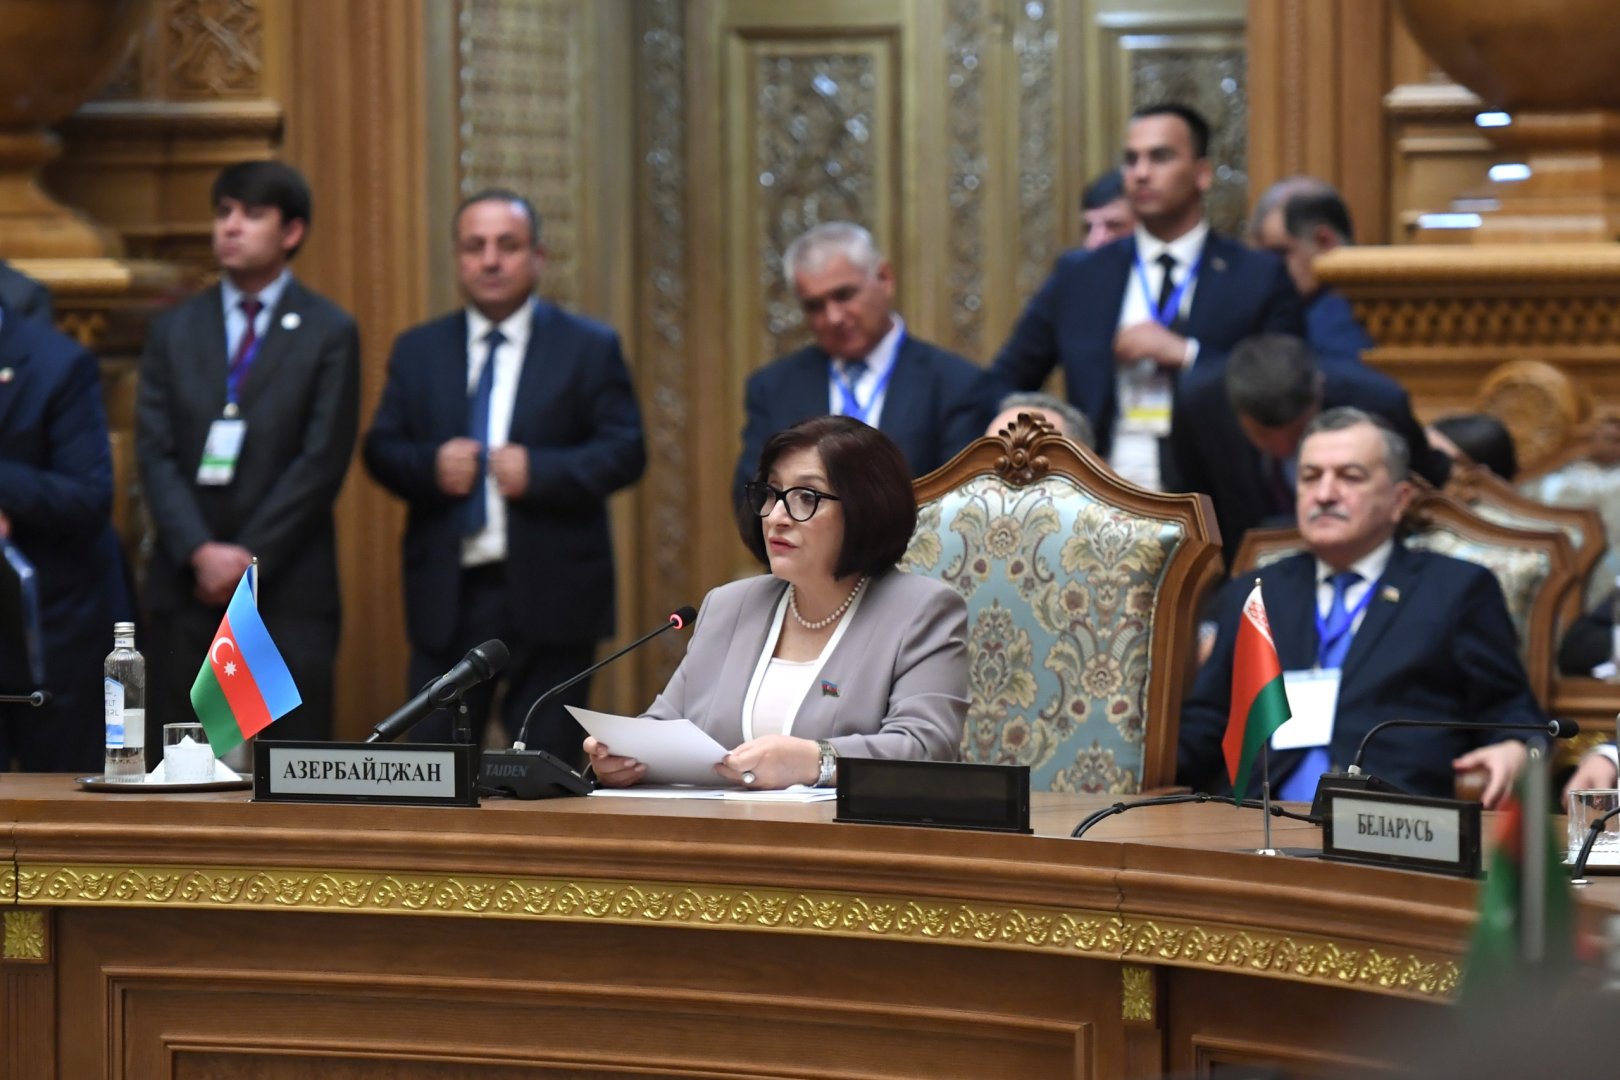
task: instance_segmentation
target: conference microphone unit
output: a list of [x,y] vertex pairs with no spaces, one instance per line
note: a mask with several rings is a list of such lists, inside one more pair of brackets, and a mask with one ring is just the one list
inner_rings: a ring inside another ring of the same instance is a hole
[[1507,724],[1471,721],[1403,719],[1392,719],[1375,724],[1363,738],[1352,762],[1344,772],[1329,771],[1322,774],[1313,800],[1312,813],[1321,817],[1325,812],[1324,792],[1331,790],[1386,792],[1401,795],[1408,794],[1396,786],[1362,771],[1361,765],[1367,748],[1374,736],[1389,727],[1418,727],[1496,732],[1528,732],[1566,739],[1579,735],[1579,723],[1564,719],[1551,719],[1542,724]]
[[495,677],[505,666],[509,658],[509,650],[500,639],[491,639],[470,650],[463,659],[442,676],[434,680],[407,703],[377,724],[365,740],[366,743],[389,742],[401,736],[434,711],[453,705],[470,689]]
[[15,704],[38,708],[48,704],[52,697],[51,692],[46,690],[36,690],[26,694],[0,694],[0,704]]
[[542,707],[564,692],[621,657],[668,631],[688,628],[696,618],[696,610],[690,606],[684,606],[669,615],[663,624],[571,678],[545,692],[527,710],[517,738],[510,750],[484,750],[479,778],[480,785],[496,794],[527,800],[569,795],[586,795],[595,787],[593,781],[547,751],[526,749],[529,726]]

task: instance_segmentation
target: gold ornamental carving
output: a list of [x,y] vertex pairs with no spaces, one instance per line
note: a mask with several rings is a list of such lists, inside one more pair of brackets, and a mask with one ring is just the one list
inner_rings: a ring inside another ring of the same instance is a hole
[[42,962],[47,959],[47,931],[46,912],[38,910],[13,910],[4,913],[4,926],[3,949],[0,958],[9,961],[27,961]]
[[55,866],[22,866],[17,874],[17,901],[44,906],[177,907],[272,911],[318,911],[608,922],[635,925],[672,925],[938,942],[971,946],[1036,950],[1209,969],[1326,984],[1430,1000],[1450,997],[1458,980],[1458,963],[1445,955],[1389,951],[1322,937],[1121,916],[1112,912],[833,892],[665,883],[372,872],[318,869]]
[[260,0],[170,0],[165,17],[168,96],[174,99],[209,99],[225,96],[257,96],[262,89],[263,45],[262,17]]
[[1128,1021],[1152,1022],[1154,1018],[1154,976],[1151,968],[1138,965],[1125,964],[1120,967],[1122,983],[1122,1019]]

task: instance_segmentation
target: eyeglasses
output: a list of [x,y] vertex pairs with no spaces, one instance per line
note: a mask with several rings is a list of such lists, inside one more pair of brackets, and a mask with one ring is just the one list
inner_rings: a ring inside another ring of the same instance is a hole
[[809,520],[816,512],[822,500],[839,501],[839,497],[807,487],[795,487],[783,490],[764,482],[756,481],[745,484],[744,491],[746,503],[752,512],[763,518],[770,514],[779,501],[783,503],[790,518],[795,521],[802,522]]

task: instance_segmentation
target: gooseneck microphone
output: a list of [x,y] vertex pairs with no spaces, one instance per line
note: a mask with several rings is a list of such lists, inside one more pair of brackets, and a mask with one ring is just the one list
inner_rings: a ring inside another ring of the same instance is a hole
[[544,705],[560,694],[624,655],[640,647],[666,631],[689,627],[697,615],[692,606],[684,606],[671,614],[663,624],[571,678],[545,692],[528,709],[513,747],[507,750],[487,750],[483,753],[479,780],[480,786],[493,793],[521,799],[536,799],[566,794],[587,795],[594,787],[593,781],[547,751],[526,749],[528,727]]
[[500,639],[491,639],[470,650],[463,659],[442,676],[434,680],[403,706],[377,724],[364,742],[390,741],[401,736],[417,723],[436,710],[448,707],[457,701],[471,688],[491,679],[503,669],[509,658],[509,651]]
[[[1200,792],[1148,797],[1131,803],[1118,802],[1094,812],[1080,822],[1071,832],[1071,838],[1082,838],[1092,827],[1109,817],[1140,807],[1215,802],[1242,808],[1263,809],[1267,806],[1260,800],[1251,799],[1239,800],[1232,796],[1223,796]],[[1288,818],[1312,824],[1321,825],[1321,817],[1289,811],[1273,800],[1268,807],[1271,816]]]
[[1404,719],[1392,719],[1374,725],[1366,734],[1359,745],[1355,756],[1346,773],[1352,776],[1362,775],[1361,765],[1367,746],[1374,736],[1384,729],[1394,727],[1420,727],[1443,728],[1484,731],[1525,731],[1548,735],[1553,738],[1572,738],[1579,734],[1579,724],[1570,720],[1551,719],[1544,724],[1506,724],[1466,721]]
[[24,705],[36,708],[42,707],[50,701],[52,696],[50,692],[45,690],[35,690],[27,694],[0,694],[0,704],[13,704]]

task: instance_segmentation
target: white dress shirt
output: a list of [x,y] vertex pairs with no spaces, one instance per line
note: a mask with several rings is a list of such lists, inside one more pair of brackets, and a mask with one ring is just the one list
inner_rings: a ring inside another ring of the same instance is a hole
[[[851,383],[856,402],[867,409],[865,420],[869,426],[878,427],[887,391],[884,379],[896,361],[898,348],[905,332],[905,324],[900,316],[894,314],[892,327],[866,357],[848,359],[865,359],[865,370]],[[845,375],[843,358],[835,358],[829,370],[829,414],[845,415],[843,396],[839,386]],[[877,390],[881,383],[883,390]]]
[[[223,310],[226,332],[226,357],[228,366],[234,359],[247,327],[247,320],[240,303],[245,294],[225,276],[220,281]],[[274,281],[254,295],[262,305],[255,319],[255,336],[261,340],[269,330],[273,313],[291,277],[290,270],[284,270]]]
[[[526,303],[497,326],[505,340],[494,352],[495,370],[492,385],[486,451],[506,445],[509,437],[516,393],[531,335],[534,304]],[[462,538],[462,567],[471,567],[502,561],[507,550],[505,501],[498,491],[493,471],[486,467],[484,494],[486,502],[486,523],[482,532]],[[485,339],[495,324],[475,309],[467,308],[468,400],[478,386],[489,347]]]

